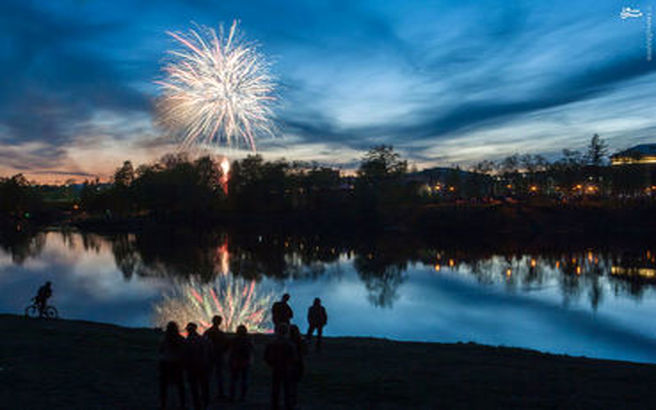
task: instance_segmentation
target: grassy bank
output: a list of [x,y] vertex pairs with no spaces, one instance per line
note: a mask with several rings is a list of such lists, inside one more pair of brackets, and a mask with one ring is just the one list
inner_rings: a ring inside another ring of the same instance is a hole
[[[301,409],[318,409],[485,408],[565,408],[569,409],[628,408],[656,408],[656,366],[650,365],[550,355],[521,349],[499,348],[470,344],[442,344],[412,343],[360,338],[332,338],[327,340],[325,351],[319,355],[311,352],[307,358],[307,373],[300,387]],[[0,315],[0,325],[6,332],[0,343],[0,409],[157,409],[156,351],[160,333],[149,329],[132,329],[91,322],[27,320],[17,316]],[[253,371],[251,389],[247,402],[241,405],[214,405],[215,408],[267,409],[269,382],[261,356],[269,336],[256,336],[257,359]]]

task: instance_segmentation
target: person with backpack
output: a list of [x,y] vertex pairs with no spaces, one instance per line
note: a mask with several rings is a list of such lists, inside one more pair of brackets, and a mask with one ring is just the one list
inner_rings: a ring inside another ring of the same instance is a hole
[[275,329],[281,324],[285,324],[289,326],[291,318],[293,318],[293,312],[291,308],[288,304],[290,297],[289,293],[285,293],[280,301],[275,302],[272,307],[272,318]]
[[240,401],[244,401],[246,397],[250,370],[253,361],[254,351],[254,346],[247,332],[247,328],[243,325],[239,325],[235,336],[230,344],[228,356],[228,361],[230,372],[230,400],[234,402],[236,392],[237,382],[240,382]]

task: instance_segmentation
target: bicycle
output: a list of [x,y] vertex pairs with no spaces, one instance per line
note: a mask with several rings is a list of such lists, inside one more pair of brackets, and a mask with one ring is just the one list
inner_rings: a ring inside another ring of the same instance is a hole
[[58,312],[55,307],[50,305],[46,305],[43,310],[40,309],[38,303],[36,303],[36,298],[32,298],[32,304],[25,308],[25,317],[32,318],[39,318],[54,319],[58,318]]

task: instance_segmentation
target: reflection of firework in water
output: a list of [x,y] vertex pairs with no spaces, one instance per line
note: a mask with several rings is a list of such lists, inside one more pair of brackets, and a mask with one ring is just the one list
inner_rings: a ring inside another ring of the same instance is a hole
[[189,322],[197,323],[201,332],[211,325],[211,320],[214,315],[219,315],[223,317],[222,328],[227,331],[235,332],[238,325],[244,324],[250,332],[270,332],[268,313],[272,298],[271,294],[258,294],[255,281],[248,281],[228,275],[220,275],[213,283],[201,284],[193,280],[187,283],[179,284],[170,295],[165,295],[162,301],[155,305],[154,324],[161,327],[165,327],[168,321],[174,320],[182,327]]
[[158,105],[162,125],[172,131],[182,135],[184,147],[196,143],[207,144],[224,142],[228,145],[244,143],[255,151],[255,137],[259,134],[272,134],[272,111],[270,105],[274,98],[273,93],[275,86],[273,78],[269,72],[269,65],[258,51],[256,46],[242,41],[235,20],[226,35],[221,26],[218,35],[213,28],[202,26],[187,33],[168,32],[183,48],[170,52],[172,59],[163,69],[166,74],[165,80],[158,82],[163,91],[163,97]]

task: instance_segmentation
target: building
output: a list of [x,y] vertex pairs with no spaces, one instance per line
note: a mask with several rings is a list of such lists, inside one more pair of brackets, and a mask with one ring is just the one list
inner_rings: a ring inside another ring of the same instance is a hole
[[656,144],[641,144],[615,154],[610,157],[612,166],[634,164],[656,164]]

